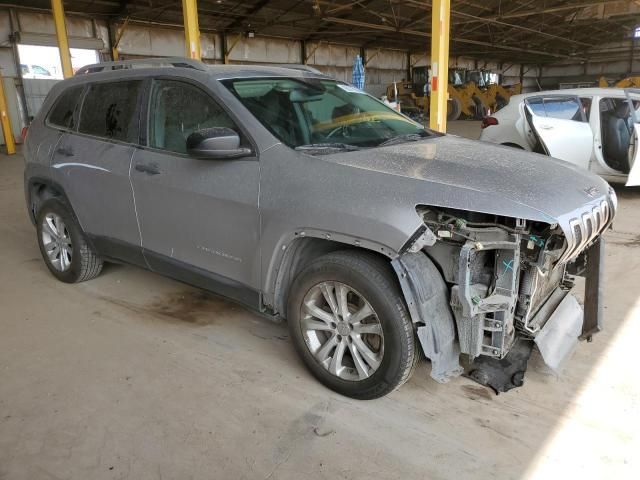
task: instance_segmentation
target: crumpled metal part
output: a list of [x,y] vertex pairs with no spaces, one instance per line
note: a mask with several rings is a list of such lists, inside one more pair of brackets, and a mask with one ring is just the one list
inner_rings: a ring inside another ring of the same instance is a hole
[[501,359],[485,356],[480,356],[474,359],[473,363],[469,366],[464,376],[491,388],[498,394],[523,385],[528,362],[534,345],[533,341],[521,337],[517,339],[507,355]]

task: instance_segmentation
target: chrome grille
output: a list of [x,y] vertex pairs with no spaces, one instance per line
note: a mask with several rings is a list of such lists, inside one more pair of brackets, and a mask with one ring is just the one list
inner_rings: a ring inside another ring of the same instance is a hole
[[591,210],[585,212],[578,218],[572,219],[569,223],[573,236],[567,238],[567,248],[560,261],[565,262],[572,260],[583,251],[585,247],[591,243],[608,225],[612,219],[610,204],[605,199],[599,205],[591,208]]

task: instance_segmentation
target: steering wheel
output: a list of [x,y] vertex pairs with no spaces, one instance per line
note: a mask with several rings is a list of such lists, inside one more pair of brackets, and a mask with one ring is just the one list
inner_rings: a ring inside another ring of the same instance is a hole
[[342,137],[346,138],[350,137],[353,133],[353,128],[355,128],[351,125],[340,125],[329,132],[329,133],[325,138],[330,139],[328,138],[333,138],[338,132],[342,132]]

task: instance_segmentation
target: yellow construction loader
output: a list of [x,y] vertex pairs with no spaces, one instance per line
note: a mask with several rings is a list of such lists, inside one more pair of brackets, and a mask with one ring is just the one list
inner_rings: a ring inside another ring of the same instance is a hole
[[618,81],[610,85],[605,77],[600,77],[599,82],[599,87],[604,88],[610,87],[617,88],[640,88],[640,76],[631,76]]
[[483,92],[484,96],[484,100],[488,110],[492,113],[506,106],[511,96],[521,93],[521,84],[519,83],[509,86],[505,86],[494,83],[488,85]]
[[[450,121],[462,118],[469,119],[480,119],[506,105],[510,96],[521,92],[520,83],[510,87],[504,87],[497,84],[490,84],[483,88],[478,87],[468,74],[469,70],[458,68],[452,68],[449,72],[447,119]],[[386,95],[388,100],[398,102],[402,112],[415,119],[423,118],[427,116],[429,109],[429,95],[426,87],[428,83],[428,67],[415,67],[412,71],[412,81],[403,80],[388,85]]]

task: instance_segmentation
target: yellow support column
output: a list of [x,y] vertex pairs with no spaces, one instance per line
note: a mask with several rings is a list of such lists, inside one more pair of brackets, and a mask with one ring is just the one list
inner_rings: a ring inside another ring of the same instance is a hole
[[182,0],[184,22],[185,36],[186,56],[193,59],[200,60],[201,58],[200,43],[200,36],[198,22],[197,0]]
[[73,76],[73,72],[70,52],[65,21],[64,9],[62,0],[51,0],[52,9],[56,31],[59,51],[64,78],[68,78]]
[[11,155],[16,153],[15,142],[13,135],[10,119],[8,113],[8,108],[5,95],[3,78],[0,74],[0,120],[7,150],[7,154]]
[[432,71],[430,106],[430,127],[435,130],[446,133],[448,89],[449,32],[450,34],[450,0],[433,0],[432,4],[431,61],[431,73]]

